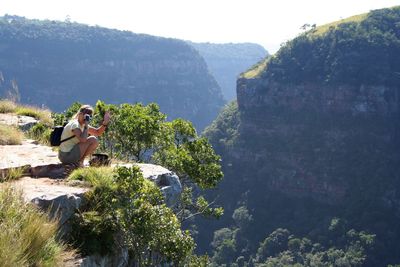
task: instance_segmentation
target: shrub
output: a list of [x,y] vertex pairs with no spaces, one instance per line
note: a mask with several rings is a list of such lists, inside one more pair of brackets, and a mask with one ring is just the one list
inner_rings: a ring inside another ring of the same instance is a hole
[[[86,195],[87,203],[75,217],[73,228],[74,230],[71,236],[73,242],[80,245],[81,254],[91,254],[96,253],[105,254],[110,253],[121,244],[128,248],[131,259],[139,266],[152,266],[164,262],[179,264],[189,259],[194,247],[194,243],[189,233],[180,229],[180,224],[172,210],[165,206],[160,190],[150,181],[143,177],[138,167],[128,168],[123,167],[116,169],[113,173],[111,168],[88,168],[84,170],[75,170],[68,179],[78,179],[88,181],[96,187]],[[117,236],[119,236],[118,244],[114,243]]]
[[27,132],[27,136],[32,139],[36,140],[40,143],[46,145],[50,145],[49,139],[50,141],[51,128],[41,122],[40,122],[36,124]]
[[0,124],[0,145],[18,145],[22,143],[23,135],[23,134],[21,131],[14,127],[8,125]]
[[31,205],[24,202],[21,192],[17,191],[10,187],[3,187],[0,193],[0,229],[3,229],[0,232],[0,266],[60,266],[65,255],[65,247],[56,240],[57,222],[49,220],[46,214],[40,212]]

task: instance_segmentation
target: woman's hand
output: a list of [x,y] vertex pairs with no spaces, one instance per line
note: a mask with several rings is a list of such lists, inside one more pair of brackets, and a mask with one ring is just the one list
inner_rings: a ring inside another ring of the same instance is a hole
[[111,115],[109,111],[106,111],[104,115],[103,121],[102,124],[104,125],[108,125],[109,121],[110,123]]

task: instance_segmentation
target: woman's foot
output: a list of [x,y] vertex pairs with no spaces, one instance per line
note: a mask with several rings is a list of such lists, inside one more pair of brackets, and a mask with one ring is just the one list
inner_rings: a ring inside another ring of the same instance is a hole
[[84,167],[83,164],[83,162],[77,161],[79,162],[71,163],[63,164],[64,168],[64,173],[65,177],[67,177],[76,169]]

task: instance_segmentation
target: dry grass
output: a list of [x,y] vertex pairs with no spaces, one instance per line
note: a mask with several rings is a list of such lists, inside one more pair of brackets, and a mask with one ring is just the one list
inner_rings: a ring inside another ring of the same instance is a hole
[[33,117],[39,120],[44,124],[48,126],[52,126],[53,124],[53,120],[51,117],[51,111],[47,109],[41,109],[36,107],[28,106],[16,106],[18,107],[14,110],[17,115],[21,115]]
[[15,103],[9,100],[0,100],[0,113],[10,113],[14,112],[17,106]]
[[58,226],[56,221],[49,220],[47,215],[39,211],[30,204],[25,203],[22,196],[22,193],[9,186],[2,186],[0,192],[0,230],[0,260],[0,266],[35,266],[39,267],[43,266],[60,266],[64,260],[66,247],[56,240]]
[[248,79],[255,78],[265,69],[267,64],[270,59],[271,58],[266,58],[264,59],[253,66],[247,71],[241,74],[241,77]]
[[320,36],[327,32],[332,28],[336,28],[339,25],[343,23],[355,22],[358,23],[364,20],[368,15],[368,13],[364,13],[366,14],[362,14],[353,16],[337,21],[323,25],[316,27],[315,30],[312,31],[312,36]]
[[0,124],[0,145],[19,145],[22,143],[23,137],[23,133],[15,127],[3,124]]

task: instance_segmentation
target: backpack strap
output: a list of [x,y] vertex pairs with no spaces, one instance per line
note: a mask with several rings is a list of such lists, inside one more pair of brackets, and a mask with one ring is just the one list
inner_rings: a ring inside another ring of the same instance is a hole
[[71,136],[67,138],[60,141],[60,144],[63,142],[67,141],[75,137],[75,135],[74,135],[72,136]]

